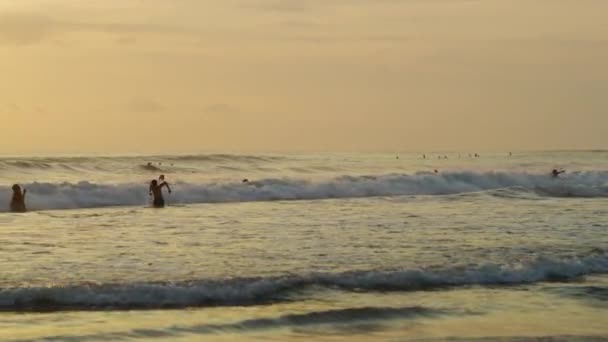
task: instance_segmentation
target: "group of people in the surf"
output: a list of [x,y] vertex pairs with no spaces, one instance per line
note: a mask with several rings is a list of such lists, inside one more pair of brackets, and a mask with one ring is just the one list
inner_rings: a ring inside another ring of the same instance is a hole
[[[149,196],[152,196],[152,206],[155,208],[163,208],[165,205],[162,188],[166,187],[169,194],[172,193],[172,190],[164,175],[160,175],[158,179],[154,179],[150,182],[149,189]],[[13,193],[10,204],[10,211],[16,213],[23,213],[27,211],[25,201],[27,190],[19,185],[15,183],[12,187]],[[551,172],[552,177],[557,178],[561,174],[567,172],[564,170],[553,169]],[[250,183],[249,179],[243,179],[241,183]],[[434,170],[434,174],[438,174],[438,170]]]
[[[172,192],[171,188],[168,182],[165,181],[165,175],[160,175],[157,181],[156,179],[151,181],[149,188],[149,196],[152,196],[152,206],[156,208],[161,208],[165,206],[165,202],[162,191],[163,187],[167,187],[168,193]],[[10,212],[19,213],[23,213],[27,211],[25,201],[27,189],[22,188],[19,184],[14,184],[12,187],[13,194],[11,199],[9,208]]]

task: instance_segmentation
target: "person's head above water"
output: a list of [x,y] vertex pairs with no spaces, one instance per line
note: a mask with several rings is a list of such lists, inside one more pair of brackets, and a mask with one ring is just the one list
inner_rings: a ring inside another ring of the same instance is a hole
[[17,184],[14,184],[12,187],[13,192],[19,192],[21,191],[21,187]]
[[152,186],[156,186],[158,185],[158,181],[155,179],[151,181],[150,185]]
[[159,177],[159,181],[164,181],[165,179],[165,175],[163,174],[162,173]]

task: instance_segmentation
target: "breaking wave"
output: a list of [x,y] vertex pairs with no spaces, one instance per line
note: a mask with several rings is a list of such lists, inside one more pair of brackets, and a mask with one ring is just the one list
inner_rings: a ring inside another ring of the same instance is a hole
[[0,289],[0,310],[9,311],[85,310],[109,309],[114,310],[176,308],[213,306],[243,306],[294,300],[293,295],[305,296],[304,289],[337,289],[345,291],[409,291],[426,290],[449,287],[480,285],[516,285],[550,281],[564,281],[573,280],[586,275],[608,273],[608,252],[597,250],[583,257],[555,259],[543,258],[508,265],[488,264],[470,268],[456,267],[441,269],[425,269],[378,271],[362,271],[333,274],[292,275],[280,277],[244,278],[217,280],[202,280],[174,283],[85,284],[56,287],[28,287]]
[[[306,200],[384,196],[425,195],[446,195],[488,191],[489,195],[500,197],[518,197],[518,193],[528,198],[530,194],[539,197],[608,197],[608,171],[592,171],[573,173],[557,178],[542,174],[535,174],[508,172],[463,172],[428,173],[357,176],[343,176],[327,180],[313,181],[301,179],[273,178],[243,183],[239,180],[231,183],[174,183],[174,193],[167,197],[169,204],[182,204],[288,200]],[[149,201],[146,183],[136,184],[98,184],[85,181],[75,183],[33,183],[24,185],[28,190],[28,207],[35,210],[88,208],[116,206],[146,205]],[[10,196],[10,187],[0,187],[0,211],[6,210]]]

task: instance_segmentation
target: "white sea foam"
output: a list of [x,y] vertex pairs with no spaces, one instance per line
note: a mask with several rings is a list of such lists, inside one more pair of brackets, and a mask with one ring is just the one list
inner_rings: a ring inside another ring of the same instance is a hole
[[[171,203],[180,204],[232,202],[287,200],[312,200],[316,199],[414,195],[439,195],[458,194],[491,190],[510,189],[510,196],[514,192],[531,192],[538,196],[549,197],[608,197],[608,171],[592,171],[573,173],[556,178],[546,175],[509,172],[474,172],[462,171],[437,174],[428,173],[357,176],[344,176],[322,181],[310,181],[302,179],[266,179],[245,183],[238,182],[228,183],[178,183],[174,185],[174,192],[169,198]],[[29,208],[34,210],[49,209],[67,209],[143,205],[150,202],[146,183],[136,184],[99,184],[83,181],[76,183],[32,183],[23,185],[28,189],[27,202]],[[9,186],[0,187],[0,210],[5,211],[11,195]],[[505,195],[498,192],[497,196]]]
[[283,277],[249,278],[205,281],[201,280],[179,283],[156,283],[100,284],[96,285],[86,284],[63,287],[42,287],[0,289],[0,310],[12,311],[27,310],[98,309],[122,309],[177,308],[198,306],[237,305],[247,305],[286,300],[291,292],[313,287],[332,288],[348,291],[412,291],[438,288],[477,285],[515,285],[557,280],[562,281],[572,280],[586,275],[608,273],[608,255],[603,251],[595,251],[583,257],[558,259],[541,258],[523,263],[504,265],[488,264],[470,268],[424,269],[384,271],[367,271],[332,274],[292,275]]

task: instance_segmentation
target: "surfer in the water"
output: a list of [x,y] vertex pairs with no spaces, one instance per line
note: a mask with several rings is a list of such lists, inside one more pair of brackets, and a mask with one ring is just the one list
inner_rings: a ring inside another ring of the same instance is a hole
[[[152,180],[150,184],[149,191],[149,195],[153,196],[153,206],[156,208],[161,208],[165,206],[165,202],[162,193],[162,187],[165,186],[167,187],[169,193],[171,193],[172,192],[170,187],[168,183],[164,181],[163,180],[160,184],[157,180]],[[163,178],[164,180],[164,175]]]
[[25,198],[27,190],[25,189],[22,191],[21,187],[17,184],[14,184],[12,187],[13,193],[12,198],[10,204],[10,211],[13,212],[22,213],[27,211],[25,204]]
[[551,171],[553,177],[555,178],[559,176],[559,174],[567,172],[564,170],[560,170],[558,171],[557,169],[553,169],[552,172]]

